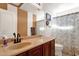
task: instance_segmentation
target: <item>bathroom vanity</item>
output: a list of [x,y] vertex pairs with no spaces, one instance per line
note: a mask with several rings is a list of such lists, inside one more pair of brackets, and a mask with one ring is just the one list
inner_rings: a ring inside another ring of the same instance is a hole
[[25,38],[20,42],[22,43],[18,43],[14,44],[13,41],[7,44],[9,45],[6,47],[2,47],[0,44],[0,56],[54,56],[55,54],[55,39],[54,38],[46,37],[33,37],[31,38]]
[[[21,53],[16,56],[54,56],[55,54],[54,41],[54,40],[47,42],[43,44],[33,48],[27,51]],[[52,47],[53,47],[53,48],[52,49]]]

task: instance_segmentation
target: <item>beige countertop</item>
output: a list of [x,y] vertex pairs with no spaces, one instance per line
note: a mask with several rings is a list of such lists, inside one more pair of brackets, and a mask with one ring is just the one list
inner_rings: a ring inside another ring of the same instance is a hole
[[9,47],[15,45],[20,43],[13,44],[15,43],[12,42],[8,43],[8,46],[6,47],[2,47],[2,45],[0,45],[0,56],[13,56],[21,53],[25,51],[27,51],[33,48],[43,44],[50,41],[54,39],[55,38],[47,37],[35,37],[33,38],[25,39],[21,41],[21,43],[26,42],[31,42],[31,44],[27,46],[20,49],[15,49],[13,50],[9,49]]

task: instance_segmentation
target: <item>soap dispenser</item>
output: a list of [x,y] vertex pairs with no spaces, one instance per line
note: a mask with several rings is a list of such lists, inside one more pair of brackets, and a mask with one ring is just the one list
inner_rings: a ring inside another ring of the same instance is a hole
[[8,39],[7,41],[7,36],[4,36],[2,37],[3,41],[3,47],[6,47],[7,45]]

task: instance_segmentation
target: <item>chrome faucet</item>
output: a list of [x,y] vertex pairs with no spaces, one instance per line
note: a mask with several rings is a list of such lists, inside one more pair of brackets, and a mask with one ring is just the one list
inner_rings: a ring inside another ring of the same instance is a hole
[[14,43],[18,43],[21,42],[21,37],[19,33],[16,35],[16,33],[13,33],[14,39]]

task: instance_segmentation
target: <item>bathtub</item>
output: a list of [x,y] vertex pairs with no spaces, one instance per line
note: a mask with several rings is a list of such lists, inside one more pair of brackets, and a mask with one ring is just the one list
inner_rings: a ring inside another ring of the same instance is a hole
[[55,46],[55,56],[62,56],[63,46],[63,45],[56,43]]

